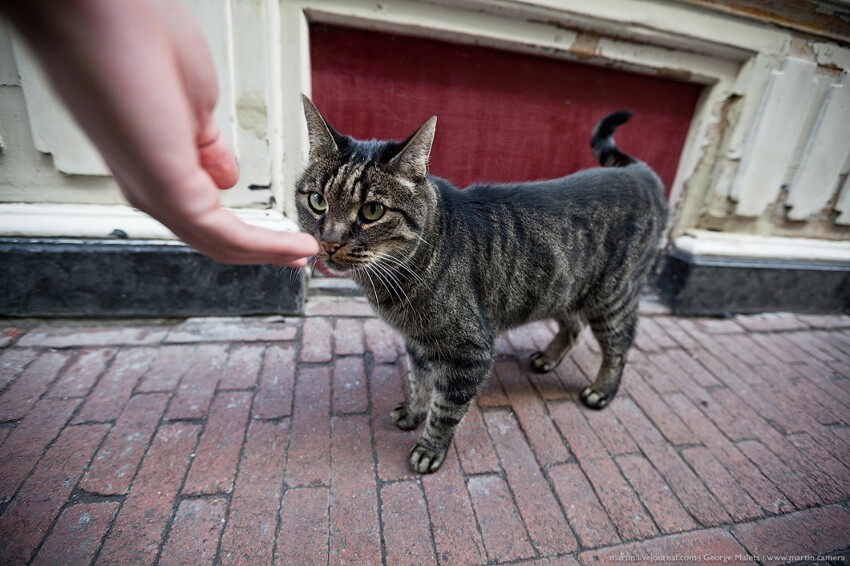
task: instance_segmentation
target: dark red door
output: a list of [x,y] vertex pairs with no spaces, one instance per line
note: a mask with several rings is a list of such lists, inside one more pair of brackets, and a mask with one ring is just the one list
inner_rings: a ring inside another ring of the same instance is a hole
[[679,81],[488,48],[324,25],[311,25],[311,53],[313,101],[337,130],[362,139],[404,139],[432,114],[438,115],[437,135],[431,158],[431,171],[461,187],[476,181],[518,181],[558,177],[596,164],[589,149],[589,134],[599,118],[614,110],[627,109],[636,113],[629,124],[617,131],[617,144],[625,151],[645,161],[658,172],[669,191],[701,87]]

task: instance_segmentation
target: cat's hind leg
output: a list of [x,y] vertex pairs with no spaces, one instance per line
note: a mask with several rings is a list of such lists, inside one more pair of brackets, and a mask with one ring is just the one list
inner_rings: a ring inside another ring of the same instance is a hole
[[602,353],[602,363],[594,383],[581,390],[580,397],[583,403],[590,408],[598,410],[607,406],[614,397],[619,387],[628,351],[633,343],[637,321],[637,300],[634,304],[612,316],[600,318],[591,318],[589,322],[594,335],[599,342]]
[[410,396],[409,400],[398,405],[391,413],[391,417],[396,426],[403,430],[413,430],[424,420],[427,414],[433,387],[433,367],[431,363],[418,348],[408,342],[407,349],[410,366],[408,377],[410,389]]
[[530,358],[531,366],[534,371],[541,373],[549,372],[555,369],[574,345],[583,327],[583,323],[580,317],[574,314],[571,314],[565,317],[557,319],[559,330],[544,350],[532,354]]

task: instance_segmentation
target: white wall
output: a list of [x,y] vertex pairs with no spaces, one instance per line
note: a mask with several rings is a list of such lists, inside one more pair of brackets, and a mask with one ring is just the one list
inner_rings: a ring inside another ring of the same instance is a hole
[[[198,19],[212,46],[222,92],[216,118],[239,157],[242,174],[238,187],[226,193],[225,203],[255,220],[281,224],[284,215],[291,214],[291,189],[303,163],[306,136],[301,116],[300,92],[309,92],[309,20],[487,45],[688,80],[705,86],[672,190],[672,236],[706,225],[719,230],[777,235],[788,221],[817,226],[816,237],[850,240],[850,184],[846,181],[850,158],[850,83],[850,50],[827,39],[805,39],[792,31],[689,4],[640,0],[408,0],[184,0]],[[0,134],[4,139],[0,160],[0,214],[0,234],[106,236],[111,230],[110,212],[134,221],[138,235],[168,237],[168,233],[121,205],[122,198],[99,161],[49,93],[37,70],[5,25],[0,25]],[[835,213],[824,221],[824,209]]]

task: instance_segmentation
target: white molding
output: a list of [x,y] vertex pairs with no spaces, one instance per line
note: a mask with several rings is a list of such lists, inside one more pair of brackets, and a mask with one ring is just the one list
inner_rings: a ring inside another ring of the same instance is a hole
[[[164,226],[151,217],[131,207],[124,205],[29,204],[0,204],[0,237],[92,238],[111,238],[110,234],[116,229],[124,232],[129,239],[156,240],[177,240],[176,236]],[[280,213],[272,210],[231,209],[239,218],[249,224],[277,231],[298,231],[297,225]]]
[[836,241],[790,237],[774,237],[705,231],[701,230],[690,230],[675,240],[675,248],[695,256],[803,261],[850,263],[850,241]]

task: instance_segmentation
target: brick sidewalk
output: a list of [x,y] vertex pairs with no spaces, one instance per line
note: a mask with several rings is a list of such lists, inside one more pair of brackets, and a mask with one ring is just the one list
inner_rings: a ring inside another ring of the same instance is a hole
[[486,563],[587,564],[641,556],[740,560],[773,556],[850,555],[850,317],[758,316],[725,321],[644,317],[621,393],[608,410],[592,413],[577,403],[577,393],[599,365],[597,345],[587,336],[554,374],[528,373],[526,356],[546,343],[552,328],[542,323],[514,331],[498,342],[499,359],[492,381],[464,421],[444,467],[435,475],[420,477],[410,472],[406,457],[416,435],[393,427],[388,413],[402,398],[405,367],[400,341],[358,301],[317,303],[305,319],[198,319],[169,323],[56,323],[5,328],[0,350],[0,556],[2,564],[205,564],[482,564]]

